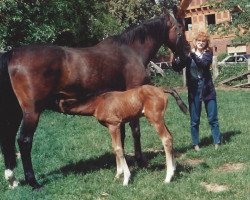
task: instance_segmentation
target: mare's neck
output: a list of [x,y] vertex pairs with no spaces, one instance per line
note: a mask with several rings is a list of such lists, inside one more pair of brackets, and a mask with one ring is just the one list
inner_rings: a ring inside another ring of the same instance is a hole
[[129,45],[133,50],[137,52],[137,53],[142,59],[144,65],[146,66],[149,62],[156,54],[163,43],[161,43],[153,38],[147,38],[143,43],[140,41],[136,41],[133,43],[129,44]]

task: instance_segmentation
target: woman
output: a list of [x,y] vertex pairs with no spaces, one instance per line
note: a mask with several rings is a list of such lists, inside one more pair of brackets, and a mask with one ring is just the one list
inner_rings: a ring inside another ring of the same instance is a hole
[[210,67],[212,63],[212,56],[213,58],[212,50],[209,46],[209,38],[207,34],[203,32],[199,32],[194,40],[194,48],[188,57],[187,57],[184,66],[178,58],[173,63],[173,68],[175,71],[179,71],[183,68],[182,66],[186,67],[186,73],[188,92],[188,98],[189,104],[191,133],[193,146],[196,151],[200,151],[199,144],[199,128],[201,111],[202,105],[202,101],[204,102],[206,110],[208,121],[210,125],[213,138],[213,142],[215,146],[215,149],[217,149],[220,143],[220,133],[218,121],[216,94],[214,86],[212,80],[212,76],[210,71]]

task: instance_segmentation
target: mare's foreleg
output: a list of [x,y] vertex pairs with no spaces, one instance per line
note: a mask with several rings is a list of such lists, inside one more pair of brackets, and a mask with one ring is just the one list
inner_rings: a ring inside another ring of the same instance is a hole
[[18,140],[19,147],[21,155],[23,166],[25,178],[25,181],[31,186],[35,189],[37,189],[41,187],[36,181],[33,169],[31,157],[31,153],[33,138],[38,122],[40,114],[41,113],[31,112],[24,112],[23,115],[23,119],[20,130],[20,134]]
[[4,136],[2,137],[1,138],[1,150],[3,154],[4,158],[5,168],[5,178],[9,183],[9,188],[13,189],[13,188],[17,187],[19,183],[16,179],[14,175],[14,169],[16,166],[16,149],[15,147],[16,135],[18,128],[19,123],[20,125],[20,121],[14,124],[9,121],[7,121],[5,125],[3,124],[1,124],[1,131]]
[[124,156],[124,150],[122,146],[120,128],[120,126],[116,126],[110,125],[108,126],[112,141],[112,147],[116,157],[117,172],[115,178],[120,178],[121,175],[124,174],[124,178],[123,183],[124,186],[128,185],[128,184],[131,174],[130,172]]
[[141,147],[140,136],[141,138],[140,129],[139,118],[136,119],[130,122],[130,126],[131,128],[134,141],[134,148],[135,154],[135,158],[137,162],[138,166],[143,167],[145,167],[147,164],[144,158],[142,152]]
[[11,100],[9,100],[10,105],[6,107],[6,101],[5,103],[1,105],[0,118],[0,136],[1,150],[4,158],[5,168],[5,178],[9,183],[9,188],[13,189],[13,188],[17,187],[19,183],[16,179],[14,175],[14,169],[16,166],[16,149],[15,147],[16,135],[21,121],[22,115],[21,111],[18,105],[17,106],[13,105]]

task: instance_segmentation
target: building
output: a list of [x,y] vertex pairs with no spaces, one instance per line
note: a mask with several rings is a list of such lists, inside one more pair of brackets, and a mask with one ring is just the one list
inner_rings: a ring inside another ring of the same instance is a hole
[[[226,24],[232,20],[231,13],[230,11],[226,11],[220,12],[215,10],[210,6],[206,4],[207,0],[192,0],[190,4],[185,13],[186,33],[187,41],[192,42],[194,35],[199,31],[206,31],[208,25],[217,24],[223,22]],[[250,45],[242,44],[232,46],[231,40],[235,37],[233,34],[225,36],[221,36],[216,34],[211,36],[211,47],[213,48],[214,56],[225,52],[229,54],[241,54],[250,53]],[[239,9],[233,11],[240,11]]]

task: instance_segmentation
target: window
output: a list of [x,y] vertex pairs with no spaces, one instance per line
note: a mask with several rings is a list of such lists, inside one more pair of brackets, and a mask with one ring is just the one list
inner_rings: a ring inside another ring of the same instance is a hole
[[236,58],[236,62],[244,62],[245,60],[246,59],[242,56],[237,56]]
[[224,62],[235,62],[235,57],[233,56],[231,57],[230,57]]
[[206,23],[207,25],[211,25],[216,24],[215,15],[216,14],[209,14],[211,15],[206,15]]
[[185,31],[193,30],[192,29],[192,19],[190,16],[189,18],[185,18]]

